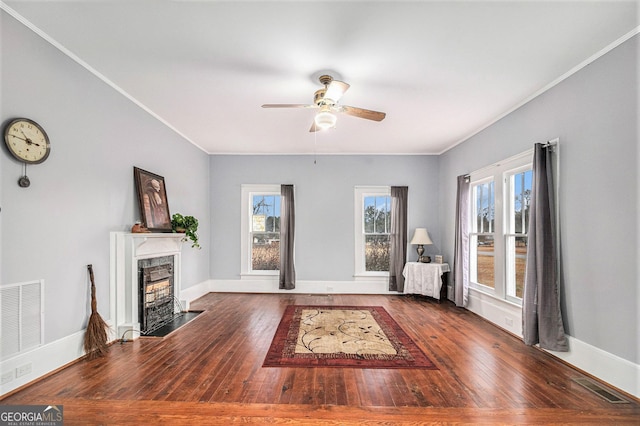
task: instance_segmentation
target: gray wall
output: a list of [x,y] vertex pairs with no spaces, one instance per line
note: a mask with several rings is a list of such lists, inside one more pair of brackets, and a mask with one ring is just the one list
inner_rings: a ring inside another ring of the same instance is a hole
[[[408,227],[411,234],[416,226],[427,227],[434,244],[425,248],[427,253],[439,253],[440,241],[438,210],[438,159],[434,156],[318,156],[315,165],[313,156],[211,156],[211,192],[212,230],[211,275],[214,279],[238,279],[241,266],[240,256],[241,184],[294,184],[296,200],[296,270],[298,280],[352,281],[354,269],[354,185],[389,185],[408,186]],[[410,247],[408,253],[414,261],[417,256],[414,247]]]
[[560,218],[563,270],[562,306],[565,312],[567,332],[575,338],[635,363],[640,363],[638,332],[638,201],[638,54],[640,41],[637,35],[631,39],[540,96],[464,143],[440,156],[441,212],[444,250],[451,258],[453,247],[456,176],[481,168],[532,147],[535,142],[541,142],[560,137]]
[[103,318],[109,319],[109,231],[127,231],[140,216],[133,181],[133,165],[165,176],[170,211],[190,214],[200,218],[203,250],[197,251],[185,245],[183,259],[183,288],[209,279],[209,156],[196,148],[5,13],[0,11],[0,23],[2,46],[0,118],[3,126],[14,117],[27,117],[39,122],[49,134],[52,150],[47,162],[26,169],[33,185],[26,189],[18,187],[17,180],[22,175],[22,164],[13,159],[3,143],[0,159],[1,284],[45,279],[45,340],[50,342],[84,329],[88,316],[89,288],[86,264],[93,264],[96,278],[98,306]]

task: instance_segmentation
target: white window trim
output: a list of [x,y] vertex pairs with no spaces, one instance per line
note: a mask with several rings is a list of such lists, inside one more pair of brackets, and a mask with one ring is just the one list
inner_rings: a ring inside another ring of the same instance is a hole
[[[495,210],[494,223],[494,256],[495,260],[494,273],[494,288],[477,283],[470,280],[469,284],[471,288],[501,300],[520,305],[522,300],[507,295],[506,280],[507,269],[506,260],[506,236],[509,231],[506,215],[506,209],[510,205],[503,200],[507,200],[509,187],[505,182],[510,175],[532,167],[533,155],[533,148],[481,169],[470,174],[470,185],[472,186],[492,180],[494,181]],[[470,213],[470,220],[474,221],[475,217]],[[473,230],[473,221],[469,227]],[[470,265],[474,260],[470,258]]]
[[391,196],[391,186],[355,186],[354,195],[354,202],[355,210],[354,215],[355,255],[354,276],[356,280],[361,279],[368,279],[381,280],[388,279],[389,275],[389,271],[366,271],[365,256],[364,219],[364,197],[369,196]]
[[251,268],[251,245],[249,240],[249,236],[252,222],[252,198],[254,194],[268,194],[281,195],[281,186],[278,184],[242,184],[241,188],[241,272],[240,274],[242,279],[254,279],[260,277],[274,278],[275,280],[279,275],[279,271],[253,271]]

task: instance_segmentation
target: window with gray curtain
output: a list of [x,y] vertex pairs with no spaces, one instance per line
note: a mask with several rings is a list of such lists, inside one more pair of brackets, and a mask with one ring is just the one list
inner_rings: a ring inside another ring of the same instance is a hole
[[407,246],[407,209],[408,187],[404,186],[401,187],[391,186],[391,224],[390,247],[389,278],[389,290],[392,291],[404,292],[404,277],[402,274],[406,262]]
[[524,287],[523,306],[523,339],[525,344],[532,345],[539,343],[541,348],[556,351],[569,351],[568,341],[564,329],[560,305],[559,285],[555,213],[555,197],[552,161],[554,146],[537,143],[534,148],[532,195],[531,193],[528,233],[528,246]]
[[[466,287],[477,289],[496,298],[505,300],[515,304],[521,304],[527,246],[526,227],[528,223],[532,173],[532,149],[519,154],[473,172],[469,174],[469,183],[464,182],[463,177],[458,177],[459,185],[456,241],[457,245],[455,253],[459,268],[454,264],[454,278],[461,286],[457,290],[466,291]],[[461,301],[459,293],[457,303],[465,307],[464,294]],[[465,276],[460,275],[464,269],[468,270]],[[469,198],[464,201],[461,197]],[[462,208],[463,203],[468,207]]]
[[282,185],[281,186],[281,205],[280,228],[280,256],[279,289],[295,289],[295,283],[294,248],[295,236],[295,216],[294,185]]

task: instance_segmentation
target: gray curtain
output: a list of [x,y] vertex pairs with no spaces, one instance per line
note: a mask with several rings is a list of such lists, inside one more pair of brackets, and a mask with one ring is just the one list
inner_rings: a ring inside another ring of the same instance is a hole
[[557,266],[555,208],[552,163],[553,147],[535,143],[534,151],[532,192],[530,203],[530,218],[528,230],[528,245],[523,302],[523,339],[525,344],[532,345],[539,343],[541,348],[556,351],[569,351],[568,343],[564,330],[560,306],[559,285]]
[[391,224],[389,274],[389,290],[392,291],[404,292],[404,277],[402,274],[406,262],[407,246],[407,208],[408,186],[398,187],[393,186],[391,189]]
[[289,290],[295,288],[294,248],[295,234],[295,214],[294,191],[293,185],[281,185],[281,206],[280,229],[280,261],[279,288]]
[[455,223],[455,242],[453,267],[454,279],[454,301],[456,306],[463,307],[467,306],[468,302],[469,282],[469,200],[470,195],[469,192],[470,185],[468,176],[463,175],[457,178],[456,216]]

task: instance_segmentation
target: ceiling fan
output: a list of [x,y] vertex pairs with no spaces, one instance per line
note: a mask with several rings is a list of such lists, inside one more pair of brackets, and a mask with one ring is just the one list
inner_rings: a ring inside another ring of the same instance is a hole
[[333,79],[330,75],[321,75],[319,78],[320,83],[324,85],[324,88],[317,90],[314,95],[314,104],[265,104],[261,106],[264,108],[309,108],[320,109],[316,115],[309,131],[313,132],[330,128],[335,126],[337,119],[335,113],[344,113],[348,115],[375,121],[382,121],[386,115],[385,113],[361,108],[343,105],[337,105],[339,100],[350,87],[347,83]]

